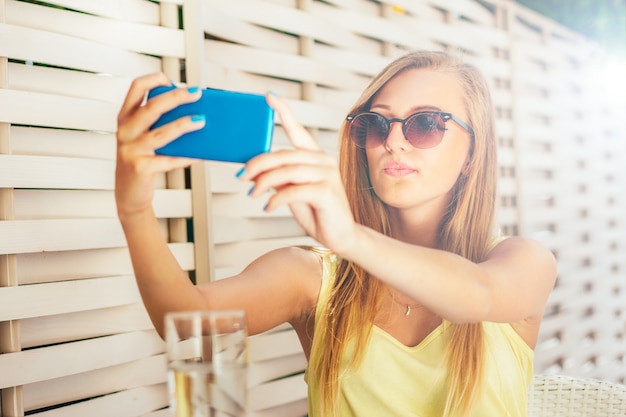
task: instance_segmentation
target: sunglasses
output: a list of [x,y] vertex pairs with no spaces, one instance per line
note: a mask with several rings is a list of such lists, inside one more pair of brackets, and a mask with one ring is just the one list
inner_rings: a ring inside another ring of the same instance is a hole
[[346,119],[350,123],[349,136],[358,148],[374,148],[384,144],[390,132],[391,124],[397,122],[402,124],[402,130],[405,138],[413,147],[423,149],[434,147],[441,143],[446,129],[445,124],[448,120],[452,120],[473,136],[474,130],[460,119],[449,113],[433,111],[423,111],[412,114],[405,119],[395,118],[389,119],[378,113],[372,112],[366,112],[348,115]]

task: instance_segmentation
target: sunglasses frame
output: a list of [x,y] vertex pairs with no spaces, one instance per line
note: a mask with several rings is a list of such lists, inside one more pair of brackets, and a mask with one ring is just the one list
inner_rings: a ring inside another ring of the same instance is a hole
[[[406,137],[406,122],[413,117],[422,114],[433,114],[438,116],[444,121],[444,126],[447,121],[451,120],[458,124],[462,128],[474,137],[474,131],[469,125],[457,117],[450,113],[437,111],[421,111],[411,114],[406,119],[394,118],[389,119],[383,115],[376,112],[365,111],[348,115],[345,119],[352,124],[358,116],[370,114],[380,117],[384,120],[387,126],[387,134],[383,141],[378,146],[383,145],[386,141],[391,130],[391,123],[402,123],[402,130],[404,137],[414,148],[421,149],[426,149],[434,147],[441,143],[444,135],[443,132],[439,141],[434,145],[426,147],[417,147]],[[350,133],[351,128],[349,131],[349,135],[353,143],[359,148],[366,149],[366,146],[361,146],[355,141]],[[443,131],[448,130],[445,127]]]

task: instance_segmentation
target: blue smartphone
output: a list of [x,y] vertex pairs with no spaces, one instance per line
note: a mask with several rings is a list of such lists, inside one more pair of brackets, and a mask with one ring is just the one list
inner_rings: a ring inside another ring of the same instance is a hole
[[[201,98],[195,102],[182,105],[162,115],[150,129],[154,129],[184,116],[203,114],[206,118],[205,125],[202,129],[184,134],[166,145],[156,150],[156,154],[187,157],[211,160],[244,163],[256,155],[269,151],[271,146],[274,123],[274,111],[266,102],[265,97],[260,95],[215,89],[203,89]],[[153,88],[148,94],[149,99],[176,88],[175,85]]]

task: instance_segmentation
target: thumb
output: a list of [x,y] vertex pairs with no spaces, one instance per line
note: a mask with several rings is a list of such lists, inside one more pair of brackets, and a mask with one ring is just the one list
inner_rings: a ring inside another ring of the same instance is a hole
[[317,142],[303,126],[298,122],[286,101],[270,92],[266,94],[266,102],[277,112],[283,128],[293,146],[297,149],[312,150],[321,150],[321,148]]

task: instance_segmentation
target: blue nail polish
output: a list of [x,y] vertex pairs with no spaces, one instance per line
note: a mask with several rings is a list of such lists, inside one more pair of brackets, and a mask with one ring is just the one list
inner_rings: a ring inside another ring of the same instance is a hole
[[198,87],[190,87],[187,89],[190,94],[194,94],[198,92],[199,90],[200,92],[200,88]]
[[254,192],[255,188],[255,186],[252,186],[248,192],[247,195],[249,196]]
[[268,211],[268,207],[269,203],[267,204],[263,207],[263,211],[266,212]]
[[240,178],[246,171],[246,167],[245,166],[243,167],[235,174],[236,178]]
[[278,97],[278,95],[274,92],[270,90],[269,92],[268,90],[268,94],[274,97]]
[[206,118],[204,114],[198,114],[196,115],[192,115],[191,117],[191,121],[194,123],[198,123],[205,122]]

